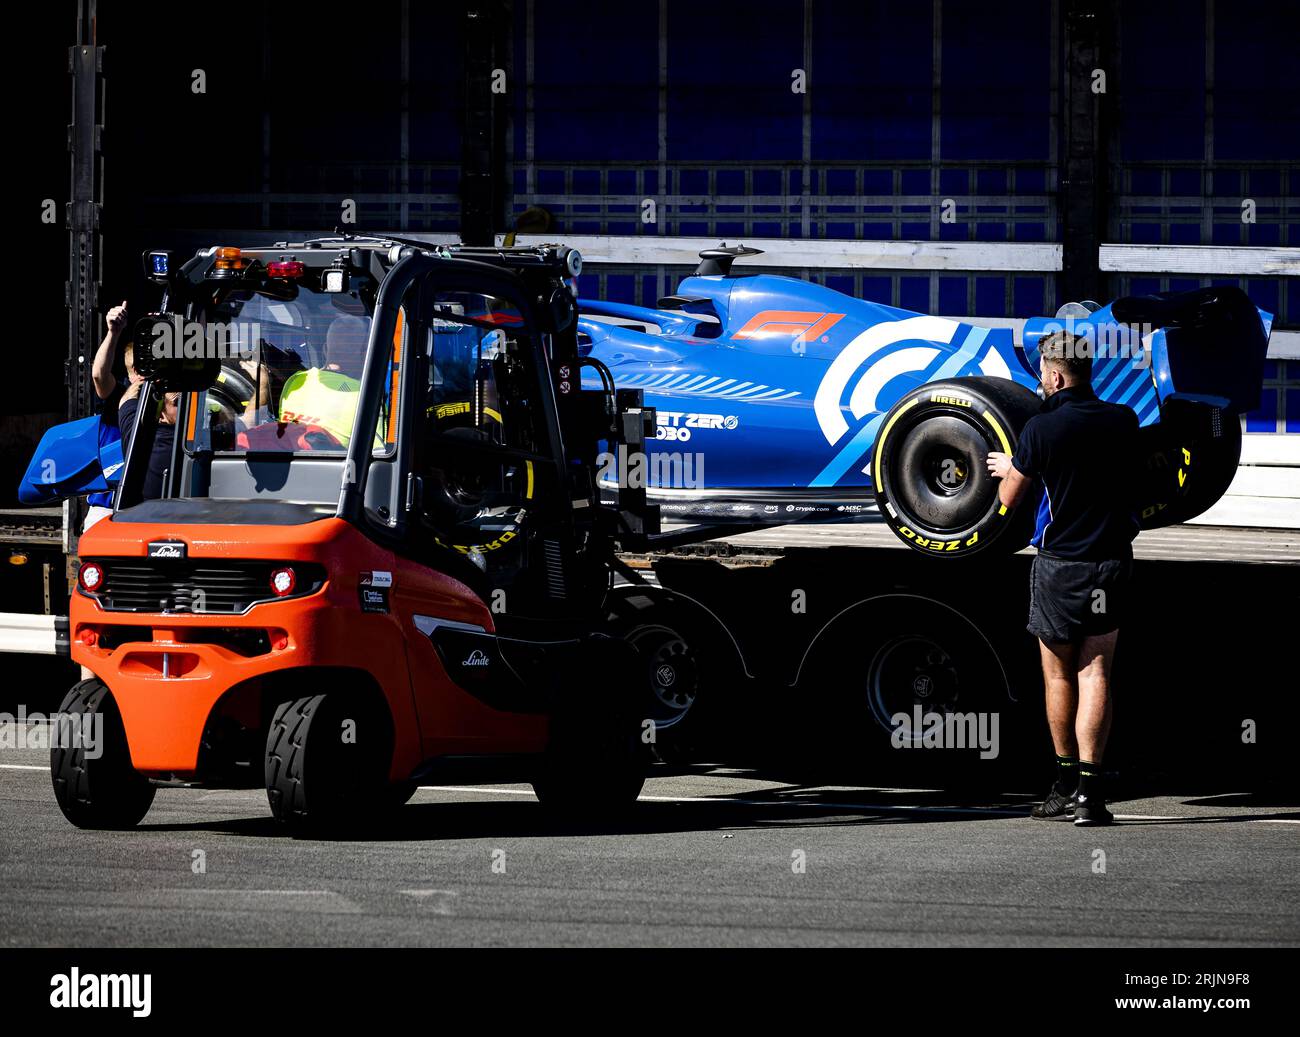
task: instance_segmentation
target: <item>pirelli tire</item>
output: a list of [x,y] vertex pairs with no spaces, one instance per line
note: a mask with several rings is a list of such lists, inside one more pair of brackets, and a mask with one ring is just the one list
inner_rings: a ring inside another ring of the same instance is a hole
[[905,395],[886,414],[876,440],[871,472],[878,511],[899,538],[916,551],[935,557],[965,557],[994,549],[1009,554],[1024,547],[1032,535],[1034,508],[1027,503],[1010,510],[999,503],[998,481],[988,473],[986,458],[990,451],[1013,453],[1024,425],[1042,406],[1037,396],[1012,380],[992,377],[967,377],[929,383]]
[[117,830],[134,828],[149,811],[157,788],[133,768],[122,718],[108,687],[98,679],[82,680],[71,689],[60,706],[58,725],[51,742],[51,774],[56,800],[66,819],[82,829]]

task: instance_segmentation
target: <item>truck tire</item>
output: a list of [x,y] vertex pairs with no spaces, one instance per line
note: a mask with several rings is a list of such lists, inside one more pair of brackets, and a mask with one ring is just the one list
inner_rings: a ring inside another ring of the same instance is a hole
[[268,730],[265,757],[265,781],[269,805],[276,819],[296,828],[314,829],[356,824],[374,817],[401,796],[391,794],[386,772],[391,758],[391,728],[377,710],[355,699],[333,692],[282,702],[277,706]]
[[926,384],[902,397],[886,414],[875,442],[871,472],[877,507],[896,535],[915,550],[933,557],[964,557],[994,547],[1010,555],[1024,547],[1032,534],[1034,509],[1024,504],[1009,512],[998,500],[998,481],[987,472],[986,457],[990,450],[1013,454],[1021,429],[1040,408],[1038,396],[1011,380],[991,377],[965,377]]
[[[60,705],[60,730],[55,732],[51,750],[51,774],[56,800],[65,817],[77,827],[86,829],[119,830],[135,827],[147,813],[154,799],[156,787],[133,768],[121,716],[107,687],[102,681],[93,678],[76,683]],[[102,754],[90,759],[80,739],[72,739],[76,744],[69,745],[69,725],[63,718],[78,726],[84,718],[102,718]]]
[[536,796],[552,817],[565,822],[604,824],[625,816],[635,804],[646,779],[649,754],[635,706],[626,690],[638,664],[632,649],[620,640],[600,636],[589,639],[580,671],[566,676],[564,698],[552,709],[549,742],[532,783]]
[[[978,754],[968,749],[921,753],[899,752],[904,749],[924,747],[924,732],[930,715],[973,714],[977,728],[981,718],[1004,713],[1011,700],[1009,679],[993,643],[971,618],[947,603],[913,594],[892,594],[863,602],[844,612],[814,640],[798,682],[815,708],[812,732],[820,759],[869,762],[887,761],[890,772],[913,765],[925,774],[970,764]],[[919,730],[915,721],[917,706],[923,721]]]
[[699,696],[706,681],[705,674],[706,661],[701,658],[695,635],[664,616],[650,621],[629,626],[617,635],[635,650],[638,664],[635,681],[630,687],[637,689],[640,721],[653,721],[653,752],[662,762],[675,763],[684,762],[690,758],[702,726]]

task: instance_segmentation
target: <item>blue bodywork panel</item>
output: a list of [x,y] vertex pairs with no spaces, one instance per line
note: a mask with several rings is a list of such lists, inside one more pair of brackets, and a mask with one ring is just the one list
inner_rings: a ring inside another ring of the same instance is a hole
[[[1094,386],[1100,399],[1133,407],[1142,425],[1158,423],[1163,403],[1178,395],[1183,381],[1218,387],[1213,399],[1201,392],[1195,398],[1240,410],[1261,383],[1251,363],[1228,347],[1181,365],[1171,357],[1165,328],[1145,334],[1118,323],[1108,305],[1079,320],[1036,318],[1026,324],[1023,350],[1009,329],[990,329],[856,299],[822,286],[780,275],[688,276],[661,309],[579,300],[583,350],[608,365],[618,387],[640,388],[658,413],[659,429],[652,451],[699,453],[706,491],[769,490],[784,499],[846,491],[841,500],[870,499],[872,450],[883,418],[892,405],[918,385],[945,379],[980,375],[1008,378],[1030,390],[1037,390],[1037,343],[1043,332],[1061,328],[1095,336]],[[652,488],[658,475],[671,466],[649,465]],[[584,374],[584,388],[599,387],[595,373]],[[1261,313],[1266,348],[1270,315]]]
[[[122,446],[118,427],[97,415],[51,427],[43,436],[19,485],[18,496],[21,503],[35,505],[47,504],[83,494],[107,493],[115,487],[123,465]],[[91,504],[108,504],[108,498],[98,496]]]

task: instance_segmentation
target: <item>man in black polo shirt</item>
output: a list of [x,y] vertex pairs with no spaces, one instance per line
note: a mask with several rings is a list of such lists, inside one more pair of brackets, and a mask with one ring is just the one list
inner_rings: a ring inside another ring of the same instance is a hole
[[1040,375],[1045,402],[1041,413],[1027,421],[1014,455],[990,453],[989,472],[1001,479],[1000,500],[1010,508],[1022,501],[1036,479],[1044,486],[1034,540],[1038,552],[1032,564],[1028,630],[1040,640],[1048,719],[1057,755],[1057,779],[1045,801],[1032,809],[1034,818],[1074,821],[1077,826],[1108,825],[1114,820],[1105,803],[1101,765],[1111,719],[1109,677],[1119,626],[1127,603],[1132,567],[1132,541],[1139,529],[1131,504],[1131,470],[1137,451],[1138,418],[1131,408],[1099,401],[1091,387],[1091,344],[1063,330],[1040,340]]

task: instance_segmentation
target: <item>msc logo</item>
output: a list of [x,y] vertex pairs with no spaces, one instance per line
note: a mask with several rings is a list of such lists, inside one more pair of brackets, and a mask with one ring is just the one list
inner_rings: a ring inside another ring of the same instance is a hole
[[793,335],[793,344],[817,341],[846,315],[840,314],[799,311],[767,310],[757,314],[732,336],[736,339],[749,339]]

